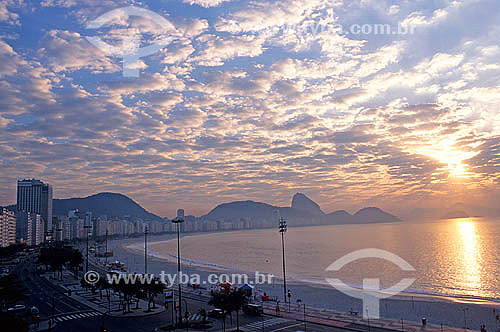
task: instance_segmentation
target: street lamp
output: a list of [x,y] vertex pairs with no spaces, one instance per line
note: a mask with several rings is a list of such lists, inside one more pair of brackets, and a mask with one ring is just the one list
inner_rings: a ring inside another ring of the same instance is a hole
[[185,221],[184,220],[183,216],[184,216],[183,210],[178,210],[177,213],[177,217],[171,221],[176,225],[177,237],[177,257],[178,273],[177,277],[178,281],[179,303],[179,322],[178,320],[179,327],[182,323],[182,307],[181,274],[181,262],[180,255],[181,257],[180,248],[180,224]]
[[88,249],[89,243],[89,233],[88,229],[92,228],[91,227],[90,225],[84,225],[83,227],[86,231],[86,272],[88,272],[89,262],[89,247]]
[[105,261],[107,264],[108,260],[108,230],[106,227],[105,238]]
[[466,313],[469,309],[468,308],[464,308],[463,310],[464,314],[464,318],[465,330],[468,330],[467,322]]
[[282,247],[282,252],[283,272],[283,284],[284,298],[285,304],[287,301],[287,293],[286,278],[285,257],[285,249],[284,238],[284,234],[287,230],[287,224],[286,220],[282,217],[281,216],[279,223],[279,232],[281,233]]
[[145,267],[144,265],[145,276],[147,273],[147,240],[148,228],[146,224],[144,231],[144,242],[145,240],[144,247],[144,261]]

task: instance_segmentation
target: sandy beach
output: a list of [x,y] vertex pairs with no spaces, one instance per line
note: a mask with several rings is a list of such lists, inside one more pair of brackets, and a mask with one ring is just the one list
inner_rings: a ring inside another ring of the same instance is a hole
[[[469,329],[478,330],[481,324],[486,324],[488,331],[496,331],[499,326],[495,316],[500,312],[500,308],[496,303],[490,302],[480,303],[476,300],[470,302],[465,299],[450,298],[427,296],[416,294],[406,295],[381,300],[380,309],[380,316],[392,319],[419,322],[424,316],[429,323],[460,328],[464,328],[466,322]],[[289,286],[293,293],[292,304],[299,298],[307,305],[312,307],[330,309],[343,312],[355,311],[362,312],[362,301],[352,298],[331,287],[326,287],[322,284],[314,284],[288,280]],[[166,273],[176,273],[177,267],[175,261],[177,252],[169,253],[163,252],[161,248],[165,241],[174,239],[174,235],[162,235],[160,236],[150,236],[148,245],[149,251],[148,262],[149,272],[159,274],[162,270]],[[144,266],[143,242],[138,238],[111,241],[109,245],[115,252],[115,258],[123,262],[127,265],[129,272],[143,272]],[[223,262],[212,266],[199,264],[195,261],[183,262],[183,273],[190,274],[199,274],[202,280],[207,280],[209,274],[216,272],[221,273],[241,273],[241,270],[230,269],[224,266]],[[255,286],[260,292],[281,298],[283,293],[282,280],[275,278],[272,284],[266,284]]]

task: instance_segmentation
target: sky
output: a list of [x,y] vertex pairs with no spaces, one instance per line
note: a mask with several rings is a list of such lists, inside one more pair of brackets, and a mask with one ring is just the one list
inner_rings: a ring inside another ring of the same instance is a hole
[[[364,206],[377,206],[402,215],[415,207],[444,206],[460,202],[498,207],[500,189],[500,9],[498,0],[329,0],[244,1],[234,0],[157,0],[153,1],[99,0],[1,0],[0,11],[0,204],[14,204],[17,178],[38,178],[53,185],[55,198],[83,197],[103,191],[125,193],[149,210],[163,216],[174,216],[176,208],[184,208],[187,214],[201,215],[222,202],[250,199],[288,207],[294,192],[303,192],[320,204],[326,213],[343,208],[352,212]],[[158,46],[152,54],[139,53],[150,45]]]

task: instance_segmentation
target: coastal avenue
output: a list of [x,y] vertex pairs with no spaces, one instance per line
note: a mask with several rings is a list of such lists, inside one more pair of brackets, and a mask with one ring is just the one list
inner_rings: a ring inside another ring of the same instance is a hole
[[[55,316],[56,325],[52,327],[52,331],[69,332],[97,332],[102,331],[103,321],[107,332],[119,331],[124,332],[151,331],[171,323],[171,310],[154,315],[145,317],[107,317],[71,297],[67,296],[63,288],[53,284],[39,275],[36,264],[30,260],[23,264],[18,265],[16,271],[19,275],[23,275],[24,282],[27,289],[28,298],[25,302],[27,307],[35,306],[40,309],[41,322]],[[296,320],[276,317],[265,315],[257,317],[244,314],[240,314],[240,325],[242,331],[251,332],[279,332],[316,331],[320,332],[327,331],[345,331],[344,329],[310,323],[304,323]],[[196,312],[201,308],[207,308],[207,297],[193,291],[187,291],[184,297],[191,312]],[[223,325],[222,318],[213,319],[213,326],[206,331],[223,331]],[[230,318],[226,318],[226,329],[234,329],[236,325],[235,314],[231,323]],[[52,308],[55,302],[55,309]]]

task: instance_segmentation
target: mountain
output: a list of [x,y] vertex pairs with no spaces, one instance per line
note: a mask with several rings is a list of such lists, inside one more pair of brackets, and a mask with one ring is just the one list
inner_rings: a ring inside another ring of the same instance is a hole
[[324,214],[319,205],[313,201],[305,195],[301,193],[297,193],[293,196],[291,206],[292,209],[301,210],[310,213],[310,214],[323,216]]
[[453,210],[448,212],[439,219],[450,219],[465,218],[469,218],[470,216],[464,211],[457,210]]
[[340,210],[327,214],[327,218],[330,224],[348,224],[353,222],[354,218],[351,214],[344,210]]
[[91,211],[94,216],[106,215],[109,217],[118,217],[122,218],[127,216],[131,218],[154,221],[163,219],[156,215],[149,212],[127,196],[116,193],[101,193],[83,198],[57,199],[53,199],[53,215],[58,216],[64,216],[68,215],[68,211],[77,209],[82,212]]
[[372,207],[368,207],[360,210],[353,215],[349,214],[347,211],[343,210],[336,211],[328,214],[326,216],[330,224],[362,224],[373,223],[396,222],[401,221],[399,218],[382,210],[378,208]]
[[399,218],[378,208],[374,207],[368,207],[360,210],[353,215],[353,216],[358,223],[371,223],[392,222],[397,222],[402,220]]
[[418,221],[430,220],[449,219],[461,217],[465,218],[471,216],[478,216],[497,220],[500,216],[500,208],[496,208],[462,203],[457,203],[452,205],[435,208],[437,207],[416,208],[404,217],[409,220]]
[[273,217],[273,214],[277,207],[264,203],[257,202],[251,201],[237,201],[235,202],[227,203],[219,205],[212,210],[202,218],[210,220],[220,220],[229,221],[252,218],[258,218],[269,219]]
[[322,211],[319,205],[302,193],[298,193],[293,196],[290,207],[280,207],[253,201],[239,201],[221,204],[216,207],[207,214],[200,218],[204,220],[216,220],[230,222],[237,222],[242,220],[251,221],[260,221],[270,226],[277,224],[278,215],[284,217],[290,226],[303,226],[318,225],[341,224],[360,224],[369,223],[392,222],[401,221],[398,217],[373,207],[361,209],[353,215],[343,210],[337,211],[327,214]]

